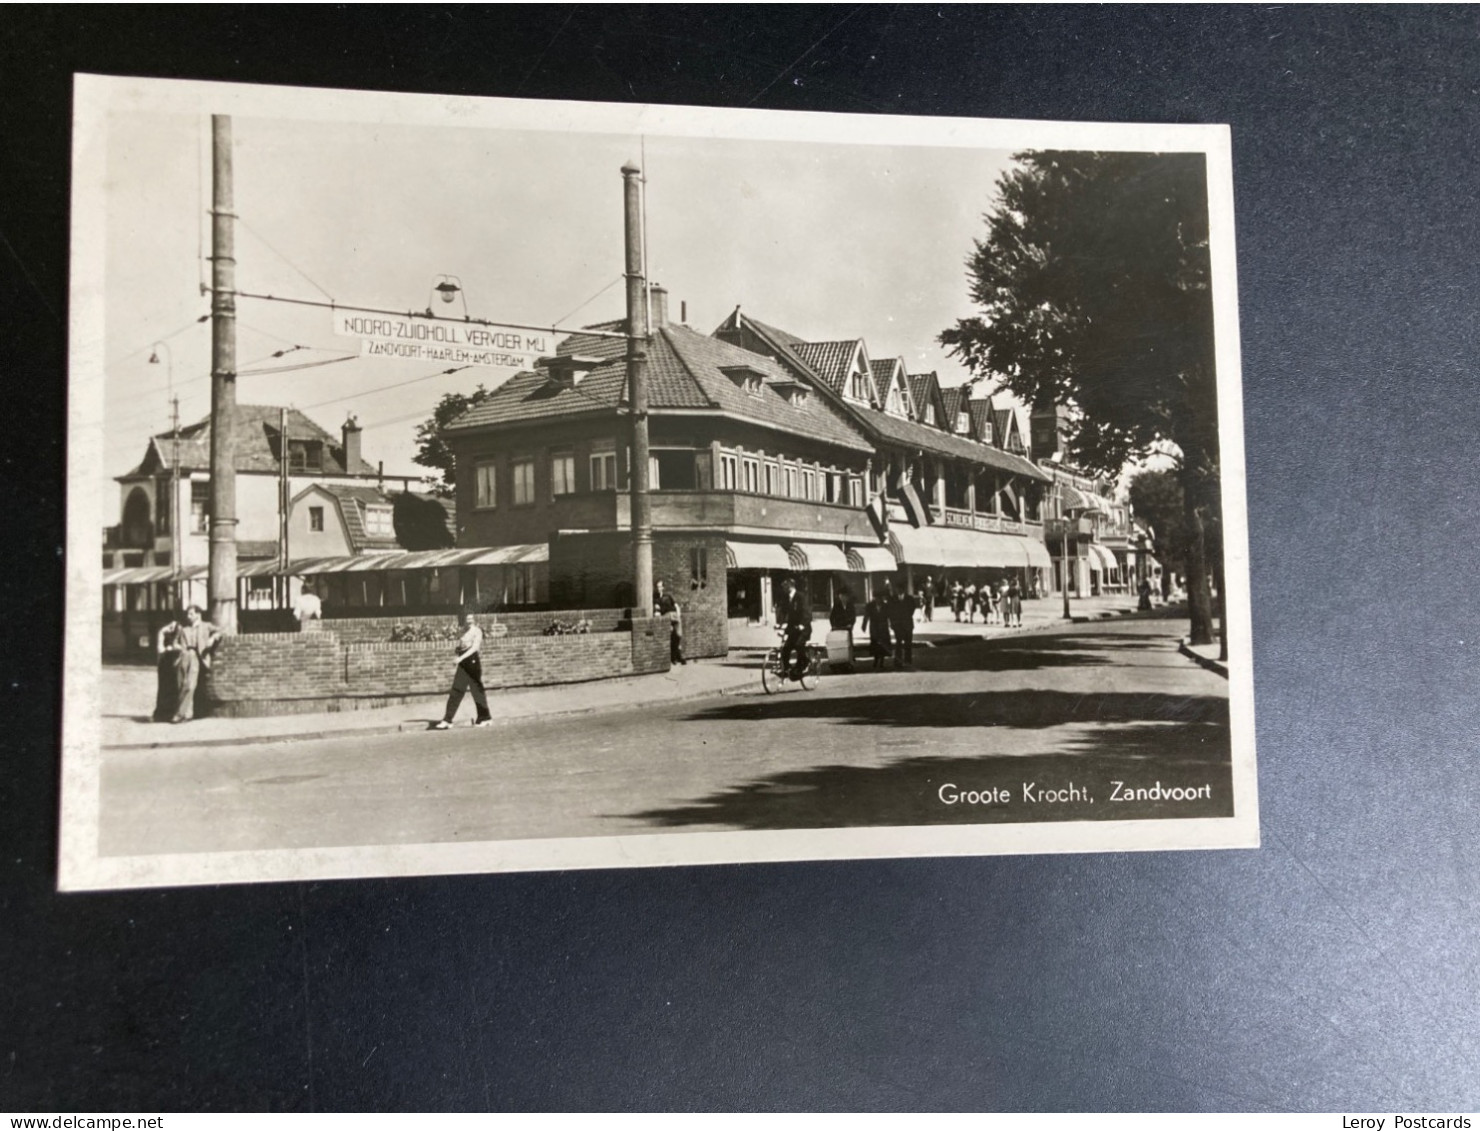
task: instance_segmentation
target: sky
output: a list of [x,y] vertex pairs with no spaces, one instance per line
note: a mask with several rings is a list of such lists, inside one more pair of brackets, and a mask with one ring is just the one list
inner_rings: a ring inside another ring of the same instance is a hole
[[[438,274],[460,277],[470,315],[491,320],[568,327],[623,316],[622,164],[631,159],[645,164],[649,278],[668,287],[673,320],[686,302],[690,326],[708,334],[735,308],[813,341],[863,337],[873,358],[902,356],[911,372],[936,370],[946,386],[971,376],[934,341],[939,332],[970,313],[965,263],[1010,155],[994,150],[659,136],[236,117],[232,119],[238,289],[363,306],[424,309]],[[186,424],[209,413],[209,299],[199,289],[207,278],[210,138],[208,116],[113,110],[108,119],[105,293],[104,471],[122,475],[142,458],[148,435],[169,429],[171,390]],[[359,342],[333,333],[330,311],[243,298],[238,302],[238,402],[295,406],[335,434],[351,411],[364,429],[363,454],[391,474],[425,474],[413,461],[416,428],[444,393],[501,383],[513,370],[469,369],[445,376],[436,364],[358,357]],[[291,372],[249,372],[312,362],[332,362]]]

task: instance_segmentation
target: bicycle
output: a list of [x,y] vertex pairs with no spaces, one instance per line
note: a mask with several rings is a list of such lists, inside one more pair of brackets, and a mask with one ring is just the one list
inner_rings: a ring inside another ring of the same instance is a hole
[[798,646],[806,651],[807,662],[795,679],[788,673],[782,670],[781,659],[782,648],[779,643],[768,650],[763,660],[761,673],[763,689],[768,694],[775,694],[786,682],[798,682],[804,691],[817,688],[820,677],[822,664],[826,657],[826,648],[822,645],[808,642]]

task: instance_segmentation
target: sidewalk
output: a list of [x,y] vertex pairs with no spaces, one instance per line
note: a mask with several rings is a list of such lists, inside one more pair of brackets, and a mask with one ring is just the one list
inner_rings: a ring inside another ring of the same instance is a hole
[[[154,669],[116,666],[102,669],[104,715],[101,745],[106,749],[145,749],[157,747],[231,745],[425,730],[440,717],[446,697],[438,696],[393,706],[359,710],[245,718],[206,718],[179,725],[152,723],[145,714],[154,705]],[[732,693],[759,683],[759,670],[748,657],[696,661],[664,673],[590,682],[488,692],[496,725],[537,716],[545,718],[635,709]],[[471,702],[464,702],[457,726],[468,726],[471,720]]]
[[[439,695],[393,706],[343,711],[244,718],[205,718],[176,726],[150,722],[146,714],[154,703],[154,669],[145,667],[111,666],[102,669],[102,747],[130,750],[182,746],[224,746],[425,730],[440,717],[445,698]],[[769,625],[731,629],[729,657],[697,661],[664,673],[585,683],[489,691],[495,725],[536,717],[547,718],[630,710],[747,691],[759,687],[758,651],[773,646],[778,638]],[[934,621],[916,623],[915,646],[929,648],[1066,628],[1061,599],[1024,601],[1023,628],[957,623],[949,611],[937,609]],[[1135,597],[1118,596],[1071,601],[1073,623],[1127,616],[1174,616],[1178,610],[1159,606],[1153,613],[1135,614]],[[827,630],[826,620],[818,622],[813,640],[823,640]],[[458,726],[470,724],[471,705],[465,703]]]
[[[1071,597],[1071,622],[1063,618],[1062,596],[1023,601],[1022,628],[1007,629],[999,625],[984,625],[979,618],[974,623],[956,622],[949,608],[937,607],[934,611],[934,619],[928,622],[916,617],[915,643],[928,643],[933,637],[950,637],[991,638],[1028,632],[1117,617],[1135,612],[1138,599],[1134,594],[1079,599]],[[730,648],[768,648],[777,641],[776,629],[765,624],[730,629]],[[825,613],[817,612],[812,639],[820,642],[829,630]],[[855,627],[855,640],[867,641],[860,628]],[[1168,607],[1157,605],[1156,615],[1168,612]]]
[[1191,645],[1185,637],[1179,645],[1179,651],[1203,667],[1227,678],[1229,673],[1226,662],[1218,659],[1222,647],[1218,641],[1205,645]]

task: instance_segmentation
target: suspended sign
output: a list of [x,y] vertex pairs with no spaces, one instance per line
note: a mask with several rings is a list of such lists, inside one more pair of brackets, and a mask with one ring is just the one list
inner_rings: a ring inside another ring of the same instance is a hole
[[393,315],[334,311],[334,332],[339,335],[360,338],[360,356],[503,368],[530,369],[539,357],[553,355],[555,342],[551,333],[496,325],[467,323]]

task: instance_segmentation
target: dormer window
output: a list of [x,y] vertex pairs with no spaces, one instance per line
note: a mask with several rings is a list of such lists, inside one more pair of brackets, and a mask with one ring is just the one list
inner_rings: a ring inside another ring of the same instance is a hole
[[776,382],[773,386],[779,395],[794,407],[800,407],[806,404],[810,390],[806,385],[795,381],[787,381],[783,382]]
[[969,434],[970,430],[970,423],[969,414],[963,412],[957,414],[956,431],[962,434]]
[[603,359],[576,355],[558,355],[551,357],[541,357],[538,362],[552,382],[564,388],[573,389],[580,383],[589,372],[603,364]]
[[765,374],[758,370],[746,365],[721,367],[721,371],[735,383],[737,387],[749,395],[758,397],[762,395],[762,390],[765,383]]
[[982,442],[989,445],[993,443],[993,434],[992,425],[989,420],[984,420],[982,424],[982,434],[981,438]]
[[924,423],[932,426],[936,424],[936,418],[933,404],[927,402],[925,406],[923,415]]
[[868,386],[868,380],[863,373],[856,371],[849,378],[848,394],[849,398],[860,402],[867,403],[869,399]]
[[891,414],[897,416],[905,416],[903,402],[897,387],[891,387],[888,394],[886,406],[886,411]]
[[318,441],[298,440],[289,440],[289,471],[316,473],[323,471],[322,443]]
[[366,535],[373,538],[387,538],[394,537],[393,510],[391,506],[375,504],[366,505],[365,514]]

